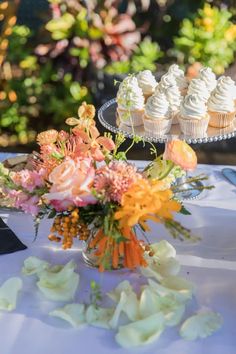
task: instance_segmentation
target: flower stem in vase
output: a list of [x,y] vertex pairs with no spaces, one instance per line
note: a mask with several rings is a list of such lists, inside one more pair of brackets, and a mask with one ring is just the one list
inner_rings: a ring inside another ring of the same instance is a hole
[[137,267],[146,265],[146,261],[144,260],[143,255],[145,250],[143,246],[137,238],[135,234],[131,228],[125,228],[121,230],[122,236],[119,240],[114,237],[105,235],[102,228],[99,229],[92,230],[90,235],[86,243],[86,246],[83,252],[83,256],[85,263],[92,267],[96,267],[99,268],[99,271],[120,269],[123,268],[133,269]]

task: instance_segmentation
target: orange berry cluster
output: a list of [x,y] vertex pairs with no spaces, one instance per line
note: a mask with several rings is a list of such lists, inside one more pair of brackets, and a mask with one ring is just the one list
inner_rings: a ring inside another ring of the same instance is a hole
[[147,254],[151,257],[155,256],[154,255],[154,253],[152,249],[149,245],[146,244],[144,248],[145,251],[149,253]]
[[62,242],[62,248],[65,249],[71,248],[71,247],[73,243],[73,239],[77,237],[80,232],[79,214],[79,210],[76,208],[67,213],[66,215],[61,215],[56,217],[50,230],[51,232],[49,236],[48,237],[50,241],[61,242]]

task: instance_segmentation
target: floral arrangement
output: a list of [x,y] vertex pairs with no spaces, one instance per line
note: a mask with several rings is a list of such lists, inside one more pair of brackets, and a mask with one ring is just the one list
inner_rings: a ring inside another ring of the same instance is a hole
[[[146,167],[144,171],[140,171],[126,160],[126,151],[120,151],[121,146],[125,139],[123,135],[117,135],[113,141],[110,134],[100,135],[95,125],[95,107],[84,102],[79,108],[78,113],[79,118],[69,118],[65,121],[70,127],[70,132],[50,130],[38,134],[37,141],[40,147],[39,152],[34,152],[30,159],[31,167],[17,172],[10,171],[1,165],[0,171],[1,191],[10,206],[30,213],[35,216],[37,223],[43,217],[47,216],[54,219],[49,237],[51,241],[61,242],[64,249],[70,248],[76,238],[87,242],[87,248],[86,253],[91,262],[99,266],[100,271],[122,267],[133,269],[147,264],[143,253],[148,252],[152,256],[152,250],[147,241],[145,233],[149,229],[148,220],[164,224],[175,237],[190,237],[189,231],[173,219],[174,213],[187,212],[175,196],[176,187],[172,185],[177,175],[181,175],[184,170],[190,170],[196,168],[197,160],[194,151],[184,142],[176,140],[167,143],[164,155],[155,158],[153,162]],[[137,239],[140,232],[144,236],[144,240]],[[156,152],[152,146],[152,152]]]

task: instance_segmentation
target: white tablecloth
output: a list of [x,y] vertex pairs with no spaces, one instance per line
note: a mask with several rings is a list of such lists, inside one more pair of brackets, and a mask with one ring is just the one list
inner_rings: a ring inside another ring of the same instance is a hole
[[[236,188],[224,179],[221,174],[222,166],[214,166],[200,165],[197,172],[205,172],[210,175],[210,183],[214,183],[216,187],[213,191],[204,192],[198,200],[185,203],[193,216],[180,216],[179,219],[187,226],[191,227],[193,234],[201,237],[201,241],[197,243],[174,241],[160,225],[155,225],[150,235],[151,241],[158,240],[165,238],[176,247],[182,266],[181,274],[196,284],[196,293],[194,299],[188,307],[186,317],[200,308],[209,308],[220,313],[224,320],[222,329],[209,338],[192,342],[187,342],[181,339],[176,328],[167,329],[156,343],[148,347],[130,350],[134,353],[171,354],[236,354],[236,201]],[[82,262],[78,246],[68,251],[63,251],[56,245],[49,242],[47,238],[50,222],[46,220],[42,222],[37,240],[33,243],[33,222],[31,218],[23,214],[3,213],[1,215],[24,243],[28,246],[28,250],[0,256],[0,284],[10,277],[15,276],[21,276],[23,280],[23,290],[18,299],[17,309],[11,313],[0,313],[0,354],[109,354],[113,353],[124,354],[129,351],[121,348],[115,343],[114,332],[92,327],[87,327],[81,330],[73,329],[62,320],[48,316],[49,311],[64,304],[56,303],[46,300],[37,289],[35,277],[23,277],[20,273],[24,259],[31,255],[40,257],[52,263],[65,263],[72,258],[78,263],[78,270],[80,274],[80,282],[75,301],[88,301],[90,280],[98,281],[104,291],[112,288],[123,279],[128,278],[134,284],[140,282],[140,277],[136,272],[118,271],[99,274],[97,270],[87,268]]]

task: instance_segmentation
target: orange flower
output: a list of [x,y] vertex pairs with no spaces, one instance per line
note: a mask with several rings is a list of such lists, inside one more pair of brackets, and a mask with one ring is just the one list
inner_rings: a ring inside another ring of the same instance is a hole
[[57,141],[58,133],[56,130],[52,129],[45,131],[38,134],[37,137],[37,141],[39,145],[46,145],[55,143]]
[[121,203],[121,207],[115,214],[115,219],[119,221],[121,228],[128,227],[132,227],[137,224],[139,224],[146,230],[150,230],[145,222],[149,219],[156,222],[160,222],[164,219],[172,219],[173,215],[171,214],[174,212],[178,212],[181,208],[181,204],[173,200],[171,200],[172,196],[172,191],[169,189],[165,190],[161,190],[163,182],[154,180],[150,181],[142,179],[137,182],[138,183],[133,184],[129,190],[123,195]]
[[197,164],[197,157],[194,151],[186,142],[178,140],[174,140],[167,142],[165,147],[165,151],[163,155],[163,159],[170,160],[175,164],[181,167],[183,170],[188,171],[193,170],[196,168]]
[[79,107],[78,111],[78,115],[80,119],[90,119],[92,120],[95,116],[95,107],[93,105],[89,104],[88,104],[84,101],[80,107]]
[[81,138],[84,144],[80,145],[80,149],[86,156],[86,154],[91,155],[94,160],[97,161],[103,161],[105,158],[105,154],[110,151],[114,150],[115,146],[115,145],[112,139],[104,136],[100,136],[100,134],[98,130],[95,126],[91,125],[87,131],[77,126],[78,127],[73,128],[73,132],[76,137]]

